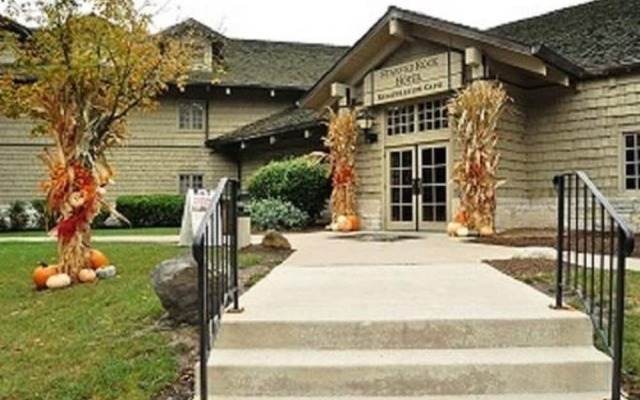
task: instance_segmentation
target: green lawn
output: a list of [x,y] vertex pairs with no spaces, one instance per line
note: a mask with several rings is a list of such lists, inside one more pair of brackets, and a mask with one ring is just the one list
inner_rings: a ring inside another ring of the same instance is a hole
[[[173,228],[157,227],[155,228],[134,228],[112,229],[96,229],[92,231],[95,236],[109,236],[132,235],[136,236],[145,235],[179,235],[179,228]],[[37,230],[37,231],[5,232],[0,232],[0,237],[43,237],[47,235],[47,233],[43,231]]]
[[178,377],[178,366],[168,333],[154,329],[154,322],[164,313],[151,285],[150,272],[157,263],[184,250],[172,245],[142,244],[102,244],[98,246],[119,269],[120,277],[93,285],[83,285],[55,292],[37,292],[32,289],[31,273],[38,260],[55,261],[55,243],[1,243],[0,249],[0,398],[4,400],[41,399],[69,400],[76,399],[107,399],[146,400]]

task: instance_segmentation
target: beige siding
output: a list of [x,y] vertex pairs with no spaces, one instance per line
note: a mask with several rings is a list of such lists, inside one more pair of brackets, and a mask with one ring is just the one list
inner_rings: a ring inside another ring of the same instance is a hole
[[622,132],[640,130],[640,74],[585,82],[577,85],[575,92],[570,91],[551,93],[540,93],[532,97],[526,144],[529,152],[530,186],[530,196],[534,198],[553,196],[551,181],[554,174],[560,171],[579,169],[585,170],[600,188],[609,196],[624,194],[620,178]]
[[230,132],[242,126],[259,119],[264,118],[288,107],[293,106],[294,102],[290,97],[282,96],[276,90],[275,97],[271,98],[268,90],[256,91],[254,95],[250,97],[244,96],[240,97],[235,95],[234,88],[230,95],[213,99],[209,105],[210,138],[214,138],[217,136]]
[[[146,113],[135,112],[129,117],[130,138],[124,148],[112,149],[110,160],[118,172],[115,184],[109,190],[109,198],[125,194],[162,193],[178,193],[178,174],[203,174],[205,186],[213,187],[219,178],[226,176],[237,177],[237,167],[235,161],[222,154],[214,153],[203,145],[207,138],[206,127],[199,131],[183,131],[178,128],[178,98],[163,97],[158,108]],[[37,184],[44,176],[44,168],[37,158],[38,152],[52,141],[47,138],[29,138],[30,125],[23,120],[17,121],[0,117],[0,205],[17,200],[29,200],[38,196]],[[209,139],[280,110],[292,104],[291,97],[277,93],[273,98],[266,89],[247,96],[247,91],[216,97],[209,101]],[[188,89],[185,95],[195,100],[202,99]]]
[[498,196],[510,198],[526,196],[527,182],[527,167],[526,163],[527,155],[525,144],[526,116],[526,96],[520,91],[511,87],[507,87],[508,92],[513,101],[509,105],[498,125],[497,131],[500,139],[497,146],[501,156],[498,172],[498,178],[506,180],[505,184],[499,191]]
[[111,161],[118,174],[115,179],[115,184],[110,187],[109,192],[111,197],[125,194],[156,194],[160,193],[175,194],[179,193],[179,174],[203,174],[205,188],[213,188],[221,177],[235,177],[237,173],[236,163],[220,154],[210,155],[211,151],[202,147],[176,147],[170,148],[126,147],[113,150]]
[[384,194],[383,191],[383,181],[385,172],[383,168],[384,160],[383,146],[380,140],[374,144],[366,144],[360,134],[356,155],[357,189],[358,212],[362,221],[362,229],[382,229],[384,216],[383,203]]
[[38,189],[38,183],[45,179],[44,167],[41,162],[37,157],[40,147],[24,145],[0,145],[0,205],[5,205],[17,200],[24,200],[29,201],[43,196]]

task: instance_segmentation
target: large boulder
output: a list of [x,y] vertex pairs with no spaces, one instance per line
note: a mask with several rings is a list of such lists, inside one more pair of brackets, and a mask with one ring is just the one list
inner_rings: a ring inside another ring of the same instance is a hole
[[189,255],[183,255],[162,262],[156,266],[151,275],[153,286],[156,294],[159,298],[163,306],[168,313],[170,318],[176,322],[185,322],[191,324],[198,324],[198,298],[197,275],[197,265],[194,259]]
[[287,239],[286,239],[282,233],[275,231],[268,231],[264,236],[262,240],[262,246],[270,248],[276,249],[291,250],[291,245]]

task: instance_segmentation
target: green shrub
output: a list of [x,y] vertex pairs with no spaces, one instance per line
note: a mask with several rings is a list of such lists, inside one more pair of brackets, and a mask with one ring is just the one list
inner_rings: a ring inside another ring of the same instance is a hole
[[256,229],[265,230],[273,229],[276,230],[298,230],[308,226],[310,218],[308,214],[302,211],[289,202],[282,201],[278,199],[263,199],[259,200],[251,201],[248,206],[251,216],[251,222]]
[[134,228],[147,227],[179,227],[181,223],[185,199],[183,195],[132,195],[118,197],[116,201],[116,209],[128,219]]
[[110,212],[103,209],[102,208],[94,218],[91,225],[92,228],[107,228],[106,224],[105,226],[105,221],[109,218],[110,214]]
[[10,204],[8,213],[10,224],[11,231],[12,230],[18,231],[27,229],[28,217],[26,210],[26,203],[22,201],[17,201]]
[[247,190],[251,200],[279,199],[285,202],[289,202],[312,218],[316,218],[323,210],[331,192],[330,173],[324,165],[311,163],[304,157],[300,157],[281,161],[273,161],[259,169],[249,180],[247,184]]
[[55,221],[47,215],[46,207],[46,203],[44,199],[36,199],[31,201],[32,207],[37,211],[37,215],[36,228],[41,229],[48,229],[52,227],[52,225]]
[[10,228],[10,222],[7,217],[8,217],[8,211],[0,210],[0,232],[4,231],[8,231]]

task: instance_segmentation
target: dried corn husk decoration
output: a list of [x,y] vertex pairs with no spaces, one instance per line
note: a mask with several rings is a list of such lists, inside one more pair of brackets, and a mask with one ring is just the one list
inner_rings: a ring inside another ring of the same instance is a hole
[[456,222],[463,222],[471,229],[485,232],[495,232],[496,191],[504,182],[497,179],[497,172],[500,159],[500,154],[497,148],[499,137],[495,129],[510,99],[500,83],[489,81],[474,81],[449,101],[448,108],[451,127],[460,151],[460,159],[455,165],[453,171],[453,181],[458,187],[460,194],[460,208],[456,214]]
[[347,108],[342,108],[336,112],[331,109],[328,110],[329,118],[328,135],[324,139],[324,144],[329,150],[329,156],[333,175],[332,180],[333,189],[331,199],[332,222],[336,223],[339,216],[346,216],[357,215],[355,158],[358,130],[355,111]]

